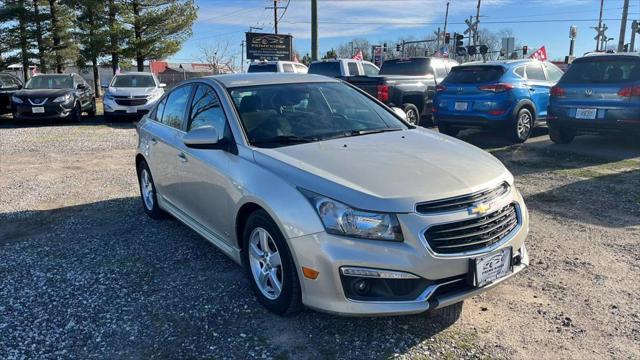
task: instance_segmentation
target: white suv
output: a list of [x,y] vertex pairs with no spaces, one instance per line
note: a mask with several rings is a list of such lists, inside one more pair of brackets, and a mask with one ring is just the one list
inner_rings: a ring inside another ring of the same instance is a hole
[[132,117],[139,118],[148,112],[162,96],[166,85],[159,82],[155,75],[145,72],[133,72],[129,73],[115,75],[106,90],[103,98],[104,112],[105,119],[120,117]]
[[287,61],[265,61],[261,62],[255,62],[249,65],[248,71],[249,73],[260,72],[295,73],[300,73],[305,74],[308,72],[308,68],[303,64],[295,62]]

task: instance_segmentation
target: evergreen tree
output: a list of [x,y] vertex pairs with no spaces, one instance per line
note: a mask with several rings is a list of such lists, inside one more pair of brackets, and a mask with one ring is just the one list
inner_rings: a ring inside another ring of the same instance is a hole
[[7,0],[0,3],[0,23],[9,25],[3,28],[5,35],[0,43],[2,43],[1,48],[2,52],[8,54],[4,61],[8,63],[19,61],[22,65],[23,76],[25,80],[28,79],[31,53],[29,31],[28,33],[29,13],[25,0]]
[[78,59],[78,65],[83,68],[88,60],[92,65],[95,93],[98,97],[101,91],[98,67],[98,59],[106,54],[106,47],[109,41],[108,18],[104,16],[107,12],[107,8],[102,0],[76,0],[75,7],[77,11],[76,26],[76,37],[77,41],[80,45],[80,55]]
[[72,10],[74,2],[64,2],[60,0],[49,0],[50,29],[53,45],[52,49],[53,51],[54,68],[57,73],[63,73],[65,69],[65,64],[73,63],[77,60],[78,50],[77,44],[74,40],[72,29],[73,29],[73,22],[75,18],[75,12]]

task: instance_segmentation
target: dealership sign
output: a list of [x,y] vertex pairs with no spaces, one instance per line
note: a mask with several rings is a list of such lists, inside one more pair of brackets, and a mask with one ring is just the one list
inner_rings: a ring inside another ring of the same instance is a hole
[[290,35],[271,34],[261,33],[250,33],[246,33],[247,59],[254,60],[285,60],[290,61],[292,58],[292,36]]

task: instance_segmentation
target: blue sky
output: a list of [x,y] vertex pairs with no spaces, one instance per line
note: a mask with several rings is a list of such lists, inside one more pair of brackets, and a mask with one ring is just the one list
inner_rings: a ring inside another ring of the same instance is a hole
[[[443,25],[447,0],[319,0],[319,45],[321,54],[355,37],[366,38],[372,42],[392,41],[402,37],[424,38]],[[592,28],[597,22],[600,0],[482,0],[480,27],[496,31],[510,29],[518,42],[535,49],[545,44],[550,59],[559,59],[567,55],[569,44],[568,32],[571,25],[579,26],[575,53],[580,54],[595,49],[595,32]],[[264,27],[262,32],[273,32],[273,10],[263,9],[273,3],[268,0],[196,0],[199,7],[199,18],[193,29],[193,36],[184,45],[182,50],[169,59],[178,62],[195,62],[203,58],[201,48],[226,47],[229,54],[240,56],[240,43],[250,26]],[[279,33],[291,33],[295,38],[294,47],[302,54],[310,52],[310,0],[290,0],[290,4],[279,25]],[[477,0],[449,0],[450,4],[448,32],[464,31],[463,21],[471,15],[475,15]],[[606,34],[617,44],[623,0],[605,0],[603,17],[609,29]],[[630,0],[629,28],[632,19],[640,19],[640,0]],[[285,6],[288,0],[280,0],[280,6]],[[627,30],[626,43],[630,38],[630,30]]]

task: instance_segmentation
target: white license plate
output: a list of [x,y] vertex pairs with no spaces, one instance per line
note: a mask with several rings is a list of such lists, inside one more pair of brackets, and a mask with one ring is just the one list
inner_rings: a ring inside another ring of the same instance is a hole
[[466,102],[456,102],[454,106],[455,110],[458,111],[466,111],[468,108],[468,103]]
[[45,111],[44,107],[32,107],[32,113],[44,113]]
[[126,113],[130,114],[135,113],[137,113],[137,108],[135,107],[129,107],[126,109]]
[[596,118],[597,114],[597,109],[585,109],[580,108],[576,109],[576,118],[579,119],[590,119],[592,120]]
[[513,270],[511,259],[512,259],[512,247],[507,247],[475,259],[472,263],[474,264],[474,273],[475,285],[478,287],[482,287],[510,274]]

